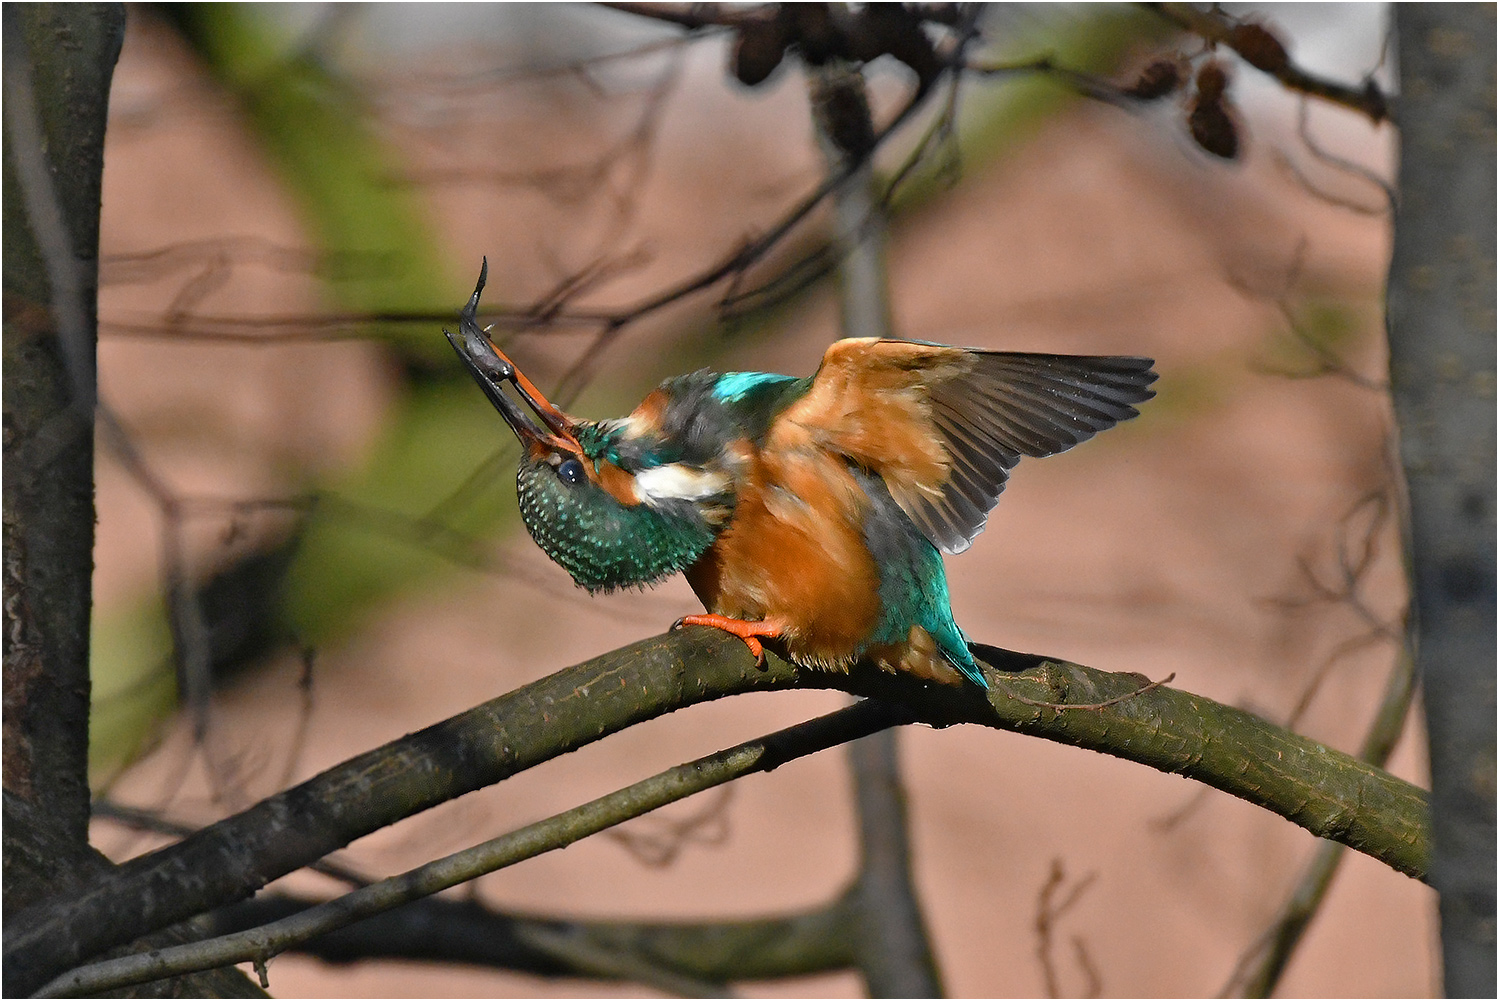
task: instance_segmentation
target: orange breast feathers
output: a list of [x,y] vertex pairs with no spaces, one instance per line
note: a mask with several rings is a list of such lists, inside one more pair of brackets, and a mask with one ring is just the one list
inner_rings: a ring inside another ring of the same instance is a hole
[[797,449],[786,451],[765,449],[753,457],[737,501],[734,519],[686,576],[708,611],[733,618],[777,624],[790,655],[799,662],[846,669],[876,626],[880,612],[878,571],[863,538],[863,515],[868,502],[841,458],[819,450]]
[[779,417],[768,438],[766,451],[781,452],[811,448],[841,454],[882,477],[895,497],[927,494],[937,498],[952,468],[948,451],[933,420],[929,388],[968,373],[974,361],[962,348],[865,338],[838,341],[826,353],[810,391]]

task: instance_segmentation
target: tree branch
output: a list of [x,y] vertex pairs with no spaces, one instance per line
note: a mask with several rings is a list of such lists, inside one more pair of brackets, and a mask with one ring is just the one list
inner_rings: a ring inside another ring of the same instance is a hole
[[[495,911],[475,901],[430,896],[312,939],[294,949],[334,964],[370,959],[460,963],[550,977],[584,977],[570,952],[554,949],[558,942],[581,944],[594,951],[634,957],[680,977],[718,984],[849,970],[856,965],[853,938],[856,904],[849,890],[828,904],[804,912],[727,921],[669,922],[578,920]],[[201,919],[200,925],[209,935],[224,935],[267,924],[322,904],[320,900],[271,894],[234,905]],[[614,980],[617,975],[595,972],[587,976]]]
[[850,744],[848,750],[854,777],[860,835],[861,867],[852,891],[857,907],[850,923],[857,937],[856,958],[871,998],[943,998],[942,981],[911,872],[911,851],[905,793],[899,768],[897,731],[888,729]]
[[[1242,984],[1244,997],[1267,998],[1273,992],[1303,935],[1326,897],[1347,847],[1334,841],[1320,844],[1278,914],[1237,965],[1221,995],[1226,996]],[[1410,647],[1403,647],[1395,659],[1380,706],[1361,746],[1359,758],[1376,766],[1383,766],[1402,732],[1414,693],[1415,681]]]
[[934,685],[860,664],[848,675],[800,668],[774,656],[760,669],[739,639],[709,628],[687,628],[637,642],[538,680],[440,723],[367,752],[162,850],[127,862],[82,894],[51,900],[7,917],[4,941],[5,994],[27,994],[65,970],[130,936],[248,897],[265,884],[393,822],[500,780],[639,722],[701,702],[743,692],[803,688],[836,688],[905,705],[919,721],[941,727],[969,721],[1108,753],[1192,778],[1284,816],[1315,834],[1348,844],[1413,877],[1424,877],[1430,852],[1426,794],[1415,786],[1246,712],[1165,686],[1098,710],[1057,710],[1024,705],[999,688],[1049,703],[1100,703],[1140,688],[1143,677],[983,648],[986,662],[1031,666],[1012,674],[988,671],[997,684],[988,692]]
[[1206,11],[1188,3],[1146,3],[1142,5],[1185,30],[1197,35],[1212,45],[1224,45],[1232,49],[1249,63],[1277,80],[1289,89],[1345,107],[1363,114],[1375,125],[1387,120],[1391,114],[1391,99],[1368,77],[1359,88],[1311,74],[1291,61],[1282,43],[1258,22],[1239,20],[1219,10],[1216,4]]
[[[770,771],[789,761],[912,719],[906,707],[867,699],[855,705],[674,768],[583,805],[365,887],[268,925],[199,942],[108,960],[74,970],[41,988],[41,996],[89,995],[121,986],[248,961],[262,965],[275,955],[323,933],[558,848],[665,805],[751,773]],[[621,964],[620,954],[610,954],[617,962],[604,968],[610,973],[638,976],[642,962]]]
[[[434,896],[416,900],[294,946],[294,950],[335,964],[368,959],[396,959],[467,964],[550,977],[626,978],[626,974],[584,970],[578,962],[582,953],[625,956],[682,978],[718,984],[842,970],[856,966],[853,938],[858,903],[851,887],[824,905],[803,912],[741,920],[673,922],[584,920],[495,909],[471,896],[461,900]],[[271,893],[219,909],[194,921],[201,938],[221,936],[262,926],[312,908],[326,901]],[[183,838],[198,830],[151,812],[98,799],[93,814],[134,828]],[[373,883],[373,879],[325,859],[308,868],[356,888]]]

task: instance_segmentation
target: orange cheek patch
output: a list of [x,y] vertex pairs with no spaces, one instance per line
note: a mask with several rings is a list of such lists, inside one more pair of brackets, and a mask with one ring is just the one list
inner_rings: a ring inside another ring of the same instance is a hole
[[[641,503],[641,499],[637,496],[634,478],[619,467],[607,461],[600,461],[597,470],[593,478],[606,492],[626,506],[634,507]],[[590,468],[585,462],[585,469]]]
[[644,427],[659,431],[662,417],[669,401],[666,393],[658,388],[647,395],[643,401],[631,412],[628,419],[639,428]]

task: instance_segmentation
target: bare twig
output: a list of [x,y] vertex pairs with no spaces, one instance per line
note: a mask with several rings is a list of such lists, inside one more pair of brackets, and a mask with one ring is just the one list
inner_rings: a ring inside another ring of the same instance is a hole
[[419,72],[393,79],[387,78],[386,88],[394,94],[408,95],[414,87],[429,87],[446,92],[483,89],[488,90],[496,86],[522,84],[561,78],[578,80],[590,90],[597,93],[599,86],[592,71],[597,68],[623,62],[634,62],[659,53],[676,51],[696,41],[722,34],[711,27],[702,31],[647,41],[625,49],[549,64],[460,73],[445,70],[434,72]]
[[1398,203],[1396,188],[1390,181],[1363,165],[1331,153],[1320,146],[1312,135],[1310,127],[1310,108],[1308,99],[1305,95],[1299,103],[1298,120],[1298,134],[1303,143],[1316,159],[1342,172],[1356,176],[1380,190],[1385,202],[1384,214],[1394,216]]
[[1276,79],[1289,89],[1359,112],[1377,124],[1387,120],[1391,113],[1391,101],[1370,75],[1357,87],[1319,77],[1304,70],[1292,62],[1279,41],[1255,21],[1238,19],[1224,12],[1216,4],[1204,9],[1188,3],[1145,3],[1141,6],[1157,13],[1177,26],[1202,38],[1210,45],[1225,45],[1240,54],[1247,62]]
[[1290,334],[1313,358],[1313,365],[1307,370],[1286,370],[1263,364],[1257,366],[1261,372],[1292,379],[1303,379],[1335,376],[1363,389],[1384,393],[1390,389],[1386,382],[1368,377],[1359,372],[1321,339],[1311,333],[1297,316],[1291,304],[1291,292],[1301,277],[1305,264],[1307,240],[1304,236],[1299,239],[1286,272],[1277,288],[1270,292],[1256,290],[1249,281],[1230,275],[1227,280],[1231,286],[1251,297],[1270,301],[1280,314]]
[[1170,682],[1175,678],[1175,672],[1158,681],[1148,681],[1136,690],[1100,702],[1083,704],[1075,703],[1065,703],[1037,700],[1022,696],[1009,690],[1004,685],[999,686],[1007,697],[1025,705],[1058,711],[1073,710],[1098,711],[1138,697]]
[[[1042,971],[1045,990],[1049,998],[1064,998],[1053,957],[1053,937],[1057,922],[1078,903],[1098,876],[1092,871],[1075,882],[1060,900],[1056,900],[1067,879],[1065,867],[1060,859],[1053,858],[1048,878],[1039,891],[1033,923],[1037,938],[1037,956]],[[1096,997],[1101,986],[1097,970],[1089,959],[1082,939],[1073,937],[1075,953],[1093,991],[1084,993],[1088,997]]]
[[662,3],[600,2],[598,6],[654,20],[658,20],[694,30],[712,27],[731,27],[762,18],[765,14],[753,6],[746,6],[717,3],[690,3],[684,4]]
[[657,813],[636,823],[643,824],[648,820],[656,822],[656,831],[637,830],[636,826],[620,826],[604,832],[605,836],[619,843],[644,865],[657,868],[669,866],[689,845],[720,846],[730,837],[728,809],[734,795],[734,786],[725,786],[716,791],[699,809],[679,818]]
[[1027,74],[1048,77],[1056,80],[1083,96],[1121,107],[1128,107],[1139,103],[1138,99],[1128,90],[1104,78],[1067,67],[1056,62],[1053,56],[1048,55],[1023,60],[983,63],[970,62],[964,66],[965,72],[981,77],[1022,75]]
[[[1335,549],[1341,581],[1335,587],[1326,586],[1303,564],[1319,601],[1338,603],[1352,608],[1368,626],[1368,632],[1353,641],[1394,641],[1399,645],[1377,713],[1369,726],[1358,753],[1361,760],[1383,767],[1403,731],[1415,690],[1415,624],[1408,610],[1398,625],[1384,621],[1373,612],[1359,592],[1360,583],[1375,558],[1379,537],[1394,507],[1397,534],[1404,548],[1409,545],[1409,522],[1401,478],[1397,476],[1395,435],[1387,434],[1382,453],[1387,489],[1361,497],[1340,520]],[[1331,887],[1346,848],[1338,843],[1324,843],[1315,851],[1275,918],[1242,952],[1219,994],[1223,998],[1240,991],[1246,997],[1270,997]],[[1374,511],[1352,557],[1348,540],[1351,522],[1367,507]],[[1293,720],[1306,708],[1318,683],[1348,642],[1336,649],[1311,683],[1293,713]]]
[[1333,193],[1318,186],[1296,163],[1293,159],[1281,150],[1274,150],[1273,155],[1277,164],[1290,175],[1297,184],[1314,197],[1326,203],[1334,205],[1360,215],[1375,217],[1388,217],[1390,213],[1389,203],[1373,206]]
[[[1269,997],[1285,970],[1298,944],[1324,900],[1347,848],[1337,843],[1323,843],[1314,853],[1277,915],[1241,955],[1219,995],[1224,998],[1238,993],[1246,997]],[[1375,765],[1383,765],[1403,730],[1414,692],[1414,661],[1409,650],[1402,649],[1393,665],[1380,706],[1360,749],[1360,758]]]

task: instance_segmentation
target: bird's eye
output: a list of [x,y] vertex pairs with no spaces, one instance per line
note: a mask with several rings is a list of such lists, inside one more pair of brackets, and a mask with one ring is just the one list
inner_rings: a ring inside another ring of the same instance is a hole
[[557,474],[566,484],[576,485],[585,479],[584,469],[581,463],[575,459],[568,459],[558,465]]

